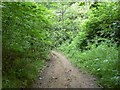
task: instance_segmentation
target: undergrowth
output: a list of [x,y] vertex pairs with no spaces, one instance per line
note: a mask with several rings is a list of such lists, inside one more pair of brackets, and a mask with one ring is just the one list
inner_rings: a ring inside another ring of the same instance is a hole
[[37,59],[33,61],[30,63],[31,60],[28,58],[24,58],[22,59],[18,60],[20,59],[14,61],[12,65],[13,65],[11,69],[10,67],[9,71],[8,68],[6,72],[5,70],[5,74],[3,71],[3,76],[2,80],[4,84],[3,83],[3,88],[15,88],[13,87],[19,88],[30,87],[37,76],[40,70],[42,70],[43,66],[44,66],[45,62],[44,60]]
[[71,62],[75,64],[78,68],[80,68],[84,70],[86,70],[92,74],[94,74],[98,79],[98,83],[100,83],[103,87],[108,88],[115,88],[119,86],[119,85],[118,81],[120,80],[118,66],[119,65],[118,60],[119,59],[118,56],[118,49],[115,44],[111,44],[111,45],[105,42],[101,43],[97,48],[95,44],[92,44],[90,49],[89,50],[85,50],[81,52],[81,51],[76,48],[75,44],[69,44],[71,45],[64,44],[63,46],[59,47],[59,50],[63,51],[68,57],[69,59],[70,57]]

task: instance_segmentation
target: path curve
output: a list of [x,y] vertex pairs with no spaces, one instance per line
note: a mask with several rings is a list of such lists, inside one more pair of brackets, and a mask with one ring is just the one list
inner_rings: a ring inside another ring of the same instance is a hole
[[68,59],[63,55],[55,51],[51,51],[51,59],[48,63],[48,64],[41,74],[39,76],[35,83],[34,82],[33,88],[99,88],[96,82],[96,79],[92,76],[82,72],[72,65]]

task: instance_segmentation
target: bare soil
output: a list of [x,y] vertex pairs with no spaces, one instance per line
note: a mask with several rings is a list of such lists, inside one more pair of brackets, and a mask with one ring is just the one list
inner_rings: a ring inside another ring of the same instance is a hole
[[96,81],[96,78],[91,75],[90,75],[87,73],[85,73],[72,65],[68,59],[62,54],[55,51],[51,51],[51,59],[48,63],[46,67],[45,67],[43,71],[38,77],[33,86],[33,88],[101,88],[97,85]]

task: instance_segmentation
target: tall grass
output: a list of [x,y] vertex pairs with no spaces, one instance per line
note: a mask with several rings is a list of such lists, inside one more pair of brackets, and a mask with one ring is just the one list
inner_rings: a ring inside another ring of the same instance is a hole
[[[12,68],[6,70],[9,70],[7,71],[3,74],[2,82],[3,84],[3,88],[18,88],[31,87],[31,86],[33,82],[37,76],[39,72],[43,67],[45,63],[44,60],[36,59],[33,61],[30,59],[32,58],[22,58],[24,59],[19,59],[14,61],[12,65],[13,65]],[[31,60],[32,62],[30,62]]]
[[70,59],[72,63],[73,63],[78,67],[88,71],[93,74],[97,76],[98,80],[99,83],[104,87],[109,88],[113,88],[118,87],[119,83],[118,82],[120,79],[120,74],[118,68],[119,63],[118,62],[119,58],[118,56],[119,54],[118,49],[115,44],[109,44],[105,42],[101,43],[99,46],[95,47],[97,46],[94,44],[91,45],[89,50],[82,51],[82,52],[76,48],[74,44],[67,45],[66,43],[66,45],[64,44],[63,46],[59,47],[59,50],[63,51]]

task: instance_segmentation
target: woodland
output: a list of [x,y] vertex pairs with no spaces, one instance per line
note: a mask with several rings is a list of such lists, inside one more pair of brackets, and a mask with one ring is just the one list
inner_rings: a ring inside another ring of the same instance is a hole
[[5,88],[15,88],[15,87],[19,88],[30,87],[37,76],[39,72],[38,71],[43,69],[45,65],[50,59],[50,52],[54,49],[58,51],[62,52],[69,58],[71,63],[75,65],[76,67],[86,71],[94,75],[98,78],[98,83],[102,85],[105,88],[118,88],[120,85],[120,63],[119,59],[120,41],[120,2],[62,2],[51,2],[2,2],[0,6],[1,6],[2,10],[2,87]]

